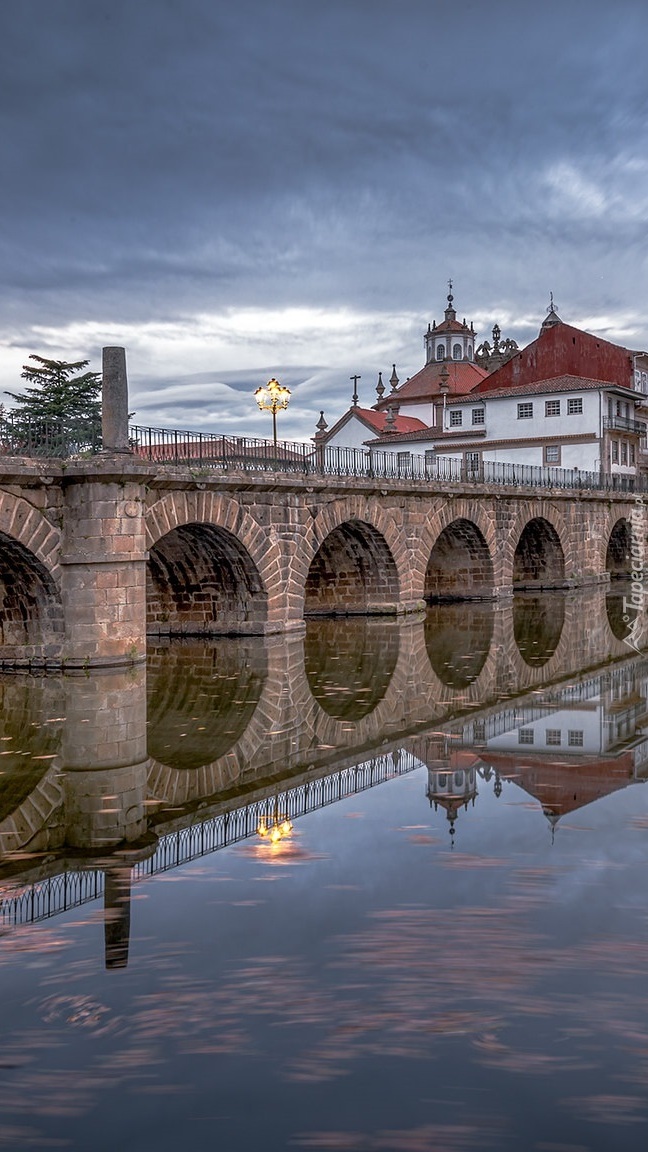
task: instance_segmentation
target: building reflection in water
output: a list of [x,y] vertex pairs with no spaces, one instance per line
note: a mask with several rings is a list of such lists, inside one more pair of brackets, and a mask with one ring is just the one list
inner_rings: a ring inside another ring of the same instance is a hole
[[[428,801],[435,811],[445,810],[451,843],[463,820],[490,786],[497,795],[515,786],[535,798],[553,829],[562,815],[648,776],[647,718],[648,660],[631,655],[606,622],[604,590],[594,595],[596,614],[589,612],[584,596],[576,613],[569,598],[533,594],[501,607],[489,603],[436,605],[424,620],[313,620],[303,637],[176,642],[152,649],[148,668],[83,676],[1,678],[0,917],[5,925],[42,918],[104,894],[106,966],[123,968],[128,962],[131,882],[254,835],[273,810],[290,822],[311,810],[426,765]],[[502,700],[501,685],[514,682],[514,694]],[[582,674],[576,661],[591,665]]]
[[437,736],[420,740],[413,750],[428,767],[428,795],[431,804],[445,808],[453,836],[458,813],[476,801],[478,780],[491,783],[497,797],[507,784],[515,785],[537,800],[554,833],[561,817],[635,782],[648,780],[648,661],[636,659],[581,679],[578,683],[556,688],[492,712],[485,718],[476,716],[461,725],[450,725],[442,743]]

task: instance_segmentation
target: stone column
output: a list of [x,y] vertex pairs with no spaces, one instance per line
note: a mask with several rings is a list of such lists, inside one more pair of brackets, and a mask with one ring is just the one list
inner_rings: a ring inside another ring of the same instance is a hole
[[104,454],[125,453],[130,451],[128,431],[128,391],[125,350],[123,347],[103,347],[102,400],[102,441]]

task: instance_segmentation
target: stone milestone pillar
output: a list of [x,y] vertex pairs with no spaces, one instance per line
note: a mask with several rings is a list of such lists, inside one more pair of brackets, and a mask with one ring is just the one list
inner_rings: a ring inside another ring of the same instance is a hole
[[102,441],[104,454],[125,453],[130,452],[128,429],[128,390],[125,349],[121,347],[104,347],[102,363]]
[[103,358],[103,451],[93,458],[67,461],[63,480],[64,508],[61,566],[65,630],[64,661],[67,667],[100,667],[144,660],[146,649],[146,560],[144,514],[146,482],[149,468],[128,447],[128,394],[124,348],[105,348]]

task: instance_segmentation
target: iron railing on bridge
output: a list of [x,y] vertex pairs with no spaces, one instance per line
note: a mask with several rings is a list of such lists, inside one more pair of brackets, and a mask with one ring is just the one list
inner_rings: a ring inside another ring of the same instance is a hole
[[288,441],[274,443],[268,440],[133,426],[130,430],[132,448],[136,455],[159,464],[247,472],[272,472],[339,477],[450,483],[497,484],[528,487],[601,490],[638,492],[648,491],[648,478],[626,475],[529,465],[458,459],[427,452],[423,455],[410,451],[392,451],[331,446],[323,447]]
[[[129,429],[131,449],[135,456],[157,465],[225,472],[271,473],[420,482],[490,484],[525,487],[630,492],[648,492],[648,477],[539,466],[447,457],[428,451],[424,455],[411,451],[315,446],[311,443],[283,441],[276,443],[263,439],[130,425]],[[96,453],[101,447],[100,429],[87,424],[77,425],[61,420],[13,422],[5,417],[0,423],[0,455],[31,458],[82,458]]]
[[66,459],[72,457],[92,456],[101,449],[101,422],[92,420],[71,421],[60,418],[31,418],[14,410],[5,410],[0,417],[0,455],[13,457]]

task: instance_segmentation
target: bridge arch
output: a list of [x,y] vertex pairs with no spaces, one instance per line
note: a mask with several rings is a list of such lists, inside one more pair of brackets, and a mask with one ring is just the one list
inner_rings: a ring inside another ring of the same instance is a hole
[[492,650],[495,620],[493,604],[481,602],[474,605],[450,604],[433,604],[427,611],[424,627],[425,643],[430,665],[441,685],[454,691],[464,691],[477,681],[486,665]]
[[512,581],[514,588],[555,588],[564,586],[566,577],[566,563],[560,535],[553,523],[543,515],[536,515],[527,521],[518,537],[513,555],[512,574]]
[[566,604],[564,594],[557,592],[550,594],[538,594],[521,592],[513,598],[512,613],[513,637],[519,653],[525,665],[531,668],[542,667],[551,660],[559,648],[565,625]]
[[482,532],[473,520],[460,516],[450,522],[439,534],[430,553],[425,575],[424,596],[427,602],[447,599],[480,599],[492,597],[494,578],[493,565],[488,545]]
[[401,594],[401,583],[396,562],[384,534],[367,519],[352,515],[347,519],[340,518],[320,540],[308,567],[304,587],[304,615],[336,615],[393,613],[398,611]]
[[[495,588],[501,581],[494,561],[498,555],[495,522],[490,510],[485,504],[466,497],[443,498],[438,496],[431,502],[415,532],[410,532],[408,561],[411,573],[412,599],[431,602],[458,599],[484,599],[493,597]],[[473,576],[473,584],[467,595],[460,589],[459,572],[462,567]]]
[[64,632],[64,618],[60,590],[50,571],[40,559],[21,542],[0,530],[0,659],[18,660],[55,658],[59,656]]
[[152,760],[181,772],[199,769],[227,755],[243,736],[253,720],[267,677],[267,655],[263,640],[257,637],[243,638],[221,638],[211,641],[186,639],[177,641],[172,647],[164,644],[150,646],[147,659],[147,753]]
[[631,571],[631,554],[633,541],[631,523],[626,517],[622,515],[613,525],[608,538],[605,560],[605,567],[612,580],[629,576]]
[[386,695],[398,660],[400,644],[400,627],[396,619],[388,621],[365,617],[352,617],[345,620],[311,619],[307,621],[304,643],[304,670],[311,694],[323,712],[337,720],[357,722],[372,713]]
[[147,568],[147,631],[153,634],[166,633],[209,634],[264,632],[269,612],[268,579],[278,567],[276,547],[269,547],[268,534],[238,503],[219,494],[199,491],[169,494],[154,504],[147,512],[147,530],[149,557]]
[[7,492],[0,492],[0,660],[11,663],[59,658],[64,635],[64,617],[60,586],[60,569],[59,565],[60,533],[41,512],[24,499]]

